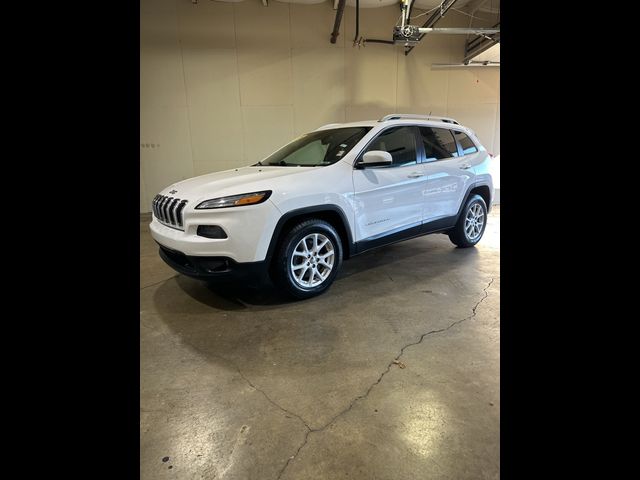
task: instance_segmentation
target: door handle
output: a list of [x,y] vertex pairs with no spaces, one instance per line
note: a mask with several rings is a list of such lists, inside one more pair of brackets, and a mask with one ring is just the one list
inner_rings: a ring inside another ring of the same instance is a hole
[[471,168],[471,165],[469,164],[465,164],[458,167],[461,169],[466,170]]
[[408,175],[409,178],[417,178],[421,177],[425,175],[426,174],[418,172],[414,172]]

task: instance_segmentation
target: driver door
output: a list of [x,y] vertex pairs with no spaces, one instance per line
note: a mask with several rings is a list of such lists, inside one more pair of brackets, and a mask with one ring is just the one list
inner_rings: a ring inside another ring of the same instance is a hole
[[[417,129],[413,126],[395,126],[382,131],[358,156],[353,174],[356,241],[371,240],[414,227],[419,229],[422,221],[424,199],[423,192],[426,188],[427,176],[423,166],[419,161],[419,146],[417,142]],[[388,152],[392,155],[393,161],[391,165],[361,168],[358,163],[364,153],[372,150],[380,150]]]

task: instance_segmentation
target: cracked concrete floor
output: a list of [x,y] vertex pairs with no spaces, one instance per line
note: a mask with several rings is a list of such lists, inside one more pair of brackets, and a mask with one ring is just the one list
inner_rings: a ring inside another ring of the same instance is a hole
[[178,275],[161,261],[148,231],[148,217],[141,217],[140,318],[141,345],[140,440],[141,479],[416,479],[468,479],[499,478],[499,206],[492,211],[483,241],[474,249],[455,249],[445,235],[434,235],[411,240],[361,255],[345,262],[341,274],[326,295],[298,303],[281,298],[270,285],[261,289],[213,289],[200,282]]

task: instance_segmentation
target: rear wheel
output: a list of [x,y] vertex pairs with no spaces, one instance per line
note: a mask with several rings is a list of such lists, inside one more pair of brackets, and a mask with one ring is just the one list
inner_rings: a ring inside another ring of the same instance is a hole
[[482,237],[486,227],[487,215],[487,207],[483,198],[477,194],[473,194],[467,201],[461,213],[456,225],[448,234],[451,241],[459,247],[464,248],[471,247],[478,243]]
[[342,245],[338,234],[333,226],[324,220],[316,219],[310,219],[301,222],[293,227],[285,236],[281,242],[273,262],[272,274],[274,282],[280,288],[291,296],[301,299],[309,298],[320,294],[327,290],[336,277],[342,261]]

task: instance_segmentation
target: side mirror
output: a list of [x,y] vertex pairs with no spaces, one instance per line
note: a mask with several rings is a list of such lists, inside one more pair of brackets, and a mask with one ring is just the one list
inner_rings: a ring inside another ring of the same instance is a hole
[[362,168],[378,166],[387,166],[393,163],[393,159],[390,153],[383,151],[378,151],[374,150],[364,153],[361,160],[358,164]]

